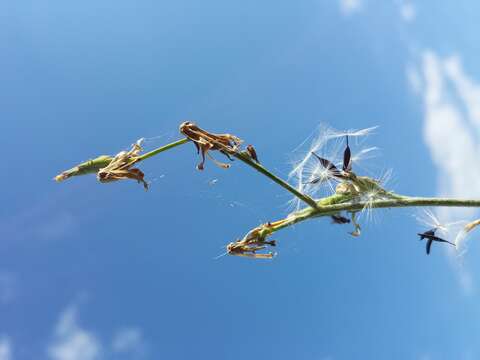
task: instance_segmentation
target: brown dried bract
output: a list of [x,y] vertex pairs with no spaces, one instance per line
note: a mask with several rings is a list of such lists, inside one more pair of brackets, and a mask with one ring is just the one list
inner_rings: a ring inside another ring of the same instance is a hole
[[97,174],[97,179],[103,183],[127,179],[131,179],[143,184],[145,190],[148,190],[148,183],[144,179],[144,173],[137,168],[131,168],[135,163],[138,156],[142,149],[138,142],[131,147],[133,148],[129,151],[123,151],[116,155],[110,163],[105,167],[99,170]]
[[207,156],[216,164],[222,168],[230,168],[229,164],[219,162],[212,157],[209,153],[210,150],[217,150],[229,158],[229,160],[234,160],[229,156],[237,153],[242,140],[235,136],[230,134],[212,134],[200,128],[192,122],[187,121],[181,124],[179,130],[184,135],[193,142],[197,149],[197,153],[201,153],[202,161],[197,166],[197,170],[204,170],[205,156]]
[[270,259],[274,257],[276,253],[256,253],[259,251],[266,249],[267,245],[272,246],[276,246],[275,240],[271,240],[269,241],[265,240],[266,235],[261,235],[264,226],[272,226],[269,224],[267,224],[256,228],[252,230],[241,240],[236,241],[231,243],[227,245],[227,253],[231,255],[247,257],[261,259]]

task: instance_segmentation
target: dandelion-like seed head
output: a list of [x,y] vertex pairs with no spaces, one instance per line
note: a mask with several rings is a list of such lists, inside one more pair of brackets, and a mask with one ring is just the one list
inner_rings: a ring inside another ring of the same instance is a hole
[[[362,142],[361,139],[371,134],[377,128],[374,127],[358,130],[339,131],[325,125],[320,125],[313,134],[309,137],[293,151],[299,157],[292,163],[292,169],[289,174],[289,180],[294,181],[297,190],[311,197],[316,198],[334,193],[337,185],[339,181],[333,168],[326,166],[319,161],[319,158],[327,160],[336,167],[342,169],[344,150],[346,145],[345,140],[348,138],[354,146],[351,162],[354,167],[364,160],[373,157],[376,147],[359,148]],[[297,210],[301,207],[301,203],[296,197],[290,201],[293,208]],[[308,147],[304,145],[313,137],[313,139]]]

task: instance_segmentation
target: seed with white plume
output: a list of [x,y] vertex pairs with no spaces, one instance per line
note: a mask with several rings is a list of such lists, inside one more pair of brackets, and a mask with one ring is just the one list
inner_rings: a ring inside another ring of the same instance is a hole
[[465,225],[465,221],[459,221],[446,223],[441,221],[435,214],[432,210],[427,208],[423,209],[420,215],[416,215],[415,217],[418,223],[426,228],[431,229],[435,229],[443,235],[447,237],[452,237],[452,234],[457,232],[461,228]]
[[[359,130],[338,131],[325,125],[320,125],[315,132],[293,151],[298,157],[293,163],[293,167],[289,174],[289,180],[294,180],[297,190],[314,198],[325,195],[329,195],[335,192],[335,188],[338,181],[332,172],[332,168],[324,166],[318,158],[326,159],[336,167],[342,170],[344,158],[345,140],[347,137],[355,144],[352,149],[352,153],[351,162],[354,168],[364,159],[371,158],[374,152],[377,148],[373,147],[365,148],[359,148],[361,142],[360,139],[371,134],[377,127],[373,127]],[[297,210],[302,205],[297,199],[292,199],[292,203]],[[304,145],[311,139],[311,143],[308,147]]]

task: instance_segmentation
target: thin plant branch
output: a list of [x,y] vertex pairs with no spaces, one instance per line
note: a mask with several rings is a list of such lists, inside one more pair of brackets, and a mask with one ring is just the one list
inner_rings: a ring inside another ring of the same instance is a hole
[[254,169],[258,172],[267,177],[304,202],[313,208],[317,208],[317,203],[314,199],[307,195],[302,193],[296,189],[288,183],[275,175],[263,166],[257,162],[253,160],[250,156],[243,152],[238,152],[233,155],[241,161]]
[[231,255],[239,255],[262,259],[274,257],[275,253],[258,253],[258,251],[263,250],[269,245],[275,247],[276,241],[266,239],[277,231],[307,220],[322,217],[335,215],[343,211],[348,212],[352,214],[352,220],[355,224],[355,231],[351,234],[354,236],[359,236],[359,225],[355,223],[355,215],[366,208],[394,208],[435,206],[450,207],[480,207],[480,200],[470,200],[443,198],[411,197],[396,194],[388,199],[381,199],[374,201],[357,201],[351,195],[335,194],[317,201],[317,208],[309,207],[293,213],[289,214],[286,218],[263,224],[249,231],[244,238],[227,245],[227,252]]
[[422,197],[412,197],[397,195],[393,198],[376,200],[372,202],[367,202],[363,201],[357,202],[341,195],[333,195],[318,201],[315,209],[311,208],[307,208],[291,214],[285,220],[278,222],[279,225],[271,228],[273,232],[306,220],[318,217],[326,216],[330,216],[338,213],[344,211],[353,213],[361,211],[368,207],[370,209],[417,207],[426,207],[430,206],[445,207],[480,207],[480,200],[470,200],[450,198]]
[[167,151],[171,149],[184,144],[188,142],[189,140],[185,138],[181,139],[173,142],[166,145],[160,147],[137,157],[134,161],[136,163],[145,160],[165,151]]

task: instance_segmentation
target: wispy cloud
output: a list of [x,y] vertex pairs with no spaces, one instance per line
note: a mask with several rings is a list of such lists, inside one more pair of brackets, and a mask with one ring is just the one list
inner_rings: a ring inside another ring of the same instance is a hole
[[340,10],[342,14],[348,16],[353,14],[361,10],[363,5],[362,0],[340,0],[339,2],[340,6]]
[[[438,190],[441,195],[470,198],[480,196],[480,186],[477,180],[480,176],[480,163],[478,163],[476,155],[480,149],[479,124],[480,126],[480,87],[472,80],[466,76],[458,56],[442,59],[431,51],[425,51],[422,57],[423,63],[422,68],[424,83],[423,97],[425,114],[424,123],[424,138],[430,150],[433,159],[439,171],[438,180]],[[456,208],[442,210],[449,216],[470,217],[477,211],[473,209]]]
[[[419,74],[410,76],[410,80],[421,95],[424,107],[424,119],[423,128],[424,138],[438,171],[437,180],[438,191],[439,196],[448,196],[462,198],[480,198],[480,164],[476,159],[480,149],[480,85],[467,75],[462,65],[459,54],[443,58],[432,51],[426,50],[421,55],[421,63]],[[477,212],[474,208],[440,208],[437,215],[446,221],[466,220],[472,218]],[[462,266],[459,273],[461,285],[466,292],[471,292],[473,288],[473,282],[471,274]]]
[[146,344],[143,338],[141,330],[137,328],[130,327],[121,329],[117,332],[113,338],[111,348],[114,353],[125,354],[131,354],[132,356],[139,357],[145,354],[146,350]]
[[49,194],[49,199],[41,199],[35,202],[25,209],[16,213],[9,217],[0,219],[0,237],[6,241],[19,241],[35,239],[42,239],[49,240],[62,238],[72,231],[78,224],[78,219],[71,213],[62,206],[62,197],[54,194]]
[[102,350],[100,342],[94,334],[80,327],[77,321],[77,307],[73,305],[67,308],[61,315],[55,329],[55,333],[53,342],[48,348],[48,355],[50,359],[57,360],[97,360],[101,358]]
[[403,20],[407,22],[412,22],[416,17],[416,9],[412,2],[402,2],[399,6],[400,14]]
[[10,339],[6,336],[1,336],[0,339],[0,360],[11,360],[13,359],[12,354],[13,354],[12,347]]
[[[78,306],[74,304],[69,306],[61,313],[58,321],[54,329],[53,339],[47,347],[47,354],[49,359],[54,360],[92,360],[115,359],[146,359],[148,347],[140,328],[129,326],[118,329],[114,334],[110,342],[105,341],[103,342],[98,334],[81,326],[78,314]],[[0,356],[0,360],[5,359]]]

